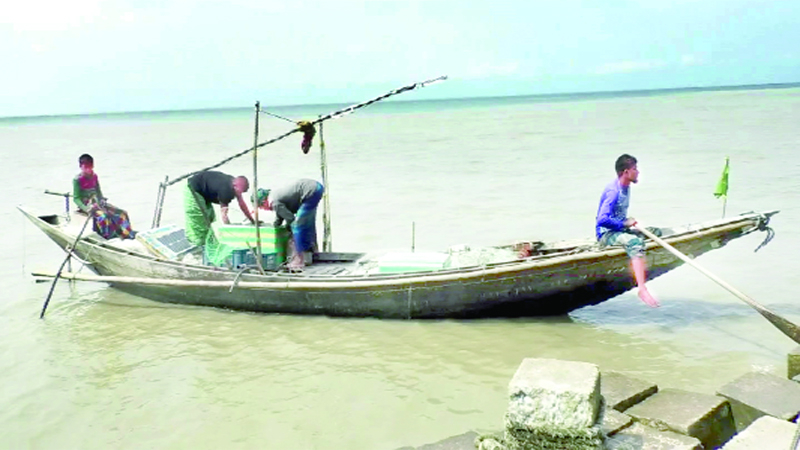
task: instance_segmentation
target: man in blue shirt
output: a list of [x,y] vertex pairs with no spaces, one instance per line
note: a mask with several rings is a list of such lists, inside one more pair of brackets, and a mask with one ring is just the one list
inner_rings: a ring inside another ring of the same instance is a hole
[[627,216],[630,197],[630,185],[638,182],[638,176],[637,159],[630,155],[624,153],[616,160],[615,167],[618,177],[604,189],[601,197],[596,220],[596,236],[601,245],[605,246],[616,245],[624,246],[626,252],[631,259],[631,267],[638,290],[638,296],[643,302],[652,307],[660,306],[659,302],[650,294],[645,284],[646,280],[646,261],[644,255],[645,244],[643,238],[629,229],[637,224],[635,219]]

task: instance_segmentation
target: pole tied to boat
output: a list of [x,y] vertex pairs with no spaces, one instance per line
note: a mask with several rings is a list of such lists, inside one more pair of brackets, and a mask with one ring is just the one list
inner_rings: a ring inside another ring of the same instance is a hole
[[[407,92],[431,85],[448,79],[449,78],[445,75],[424,81],[418,82],[399,88],[395,89],[373,99],[353,105],[330,113],[310,122],[311,125],[316,125],[328,120],[340,118],[362,108],[383,100],[392,96]],[[304,131],[303,127],[299,125],[291,130],[273,138],[237,153],[215,164],[199,170],[181,176],[168,181],[167,186],[173,185],[188,178],[196,173],[217,168],[237,158],[245,155],[260,148],[271,144],[281,140],[295,133]]]
[[69,223],[71,219],[70,210],[70,199],[72,196],[72,194],[68,192],[58,192],[50,191],[49,189],[45,189],[44,193],[50,195],[63,196],[65,200],[65,220]]

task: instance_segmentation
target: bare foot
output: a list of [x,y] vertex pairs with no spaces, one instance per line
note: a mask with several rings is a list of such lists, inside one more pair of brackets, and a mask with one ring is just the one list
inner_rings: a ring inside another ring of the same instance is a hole
[[291,271],[302,271],[304,266],[304,260],[302,254],[296,254],[287,265],[287,268]]
[[656,308],[660,306],[660,304],[649,292],[646,288],[640,288],[638,292],[638,296],[644,303],[653,308]]

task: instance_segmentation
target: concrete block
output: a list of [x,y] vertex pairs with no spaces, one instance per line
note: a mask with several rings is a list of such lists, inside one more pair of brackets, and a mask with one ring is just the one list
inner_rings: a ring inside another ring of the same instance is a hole
[[787,378],[791,379],[800,374],[800,346],[796,347],[787,354]]
[[619,431],[631,425],[634,420],[629,416],[610,408],[605,409],[601,415],[601,428],[604,435],[609,436],[613,435]]
[[526,358],[522,362],[509,384],[509,403],[506,415],[506,428],[573,430],[590,428],[595,425],[600,408],[600,372],[596,365],[588,363],[548,359]]
[[752,372],[744,375],[723,386],[718,390],[718,394],[728,399],[730,403],[736,426],[739,431],[743,430],[757,418],[766,415],[785,420],[793,420],[800,411],[800,384],[774,375]]
[[775,449],[786,450],[790,449],[793,442],[795,432],[797,428],[796,424],[769,416],[762,416],[756,420],[743,431],[735,436],[721,448],[724,450],[756,450]]
[[506,429],[503,441],[507,450],[604,450],[604,441],[600,427],[594,427],[586,430],[591,431],[583,434],[565,434],[536,431],[524,429]]
[[606,440],[606,448],[609,450],[702,450],[703,447],[700,441],[696,438],[668,431],[659,431],[638,423],[630,427],[623,430]]
[[610,372],[603,372],[601,378],[601,393],[606,403],[606,407],[622,412],[637,403],[654,394],[658,391],[657,385],[652,383],[643,381],[623,374],[618,372],[608,371]]
[[507,447],[503,444],[503,437],[491,435],[487,436],[482,435],[476,440],[476,444],[477,450],[507,450]]
[[722,397],[696,393],[675,389],[665,389],[626,410],[626,414],[648,426],[663,431],[672,431],[694,437],[700,440],[706,448],[715,448],[727,442],[735,432],[733,420],[728,401]]

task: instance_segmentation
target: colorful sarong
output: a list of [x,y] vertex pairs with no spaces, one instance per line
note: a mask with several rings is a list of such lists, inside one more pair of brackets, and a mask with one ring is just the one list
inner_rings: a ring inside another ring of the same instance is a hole
[[602,246],[623,246],[629,258],[640,258],[644,256],[645,244],[644,239],[639,235],[634,233],[610,231],[604,234],[599,241]]
[[297,252],[313,251],[317,251],[316,218],[316,209],[324,193],[324,187],[318,182],[317,188],[311,196],[303,201],[295,215],[295,219],[291,226],[293,236]]
[[93,230],[105,239],[110,239],[118,237],[124,239],[132,237],[132,231],[129,218],[127,212],[110,204],[105,204],[102,209],[98,209],[92,213],[93,217]]

